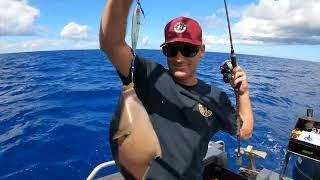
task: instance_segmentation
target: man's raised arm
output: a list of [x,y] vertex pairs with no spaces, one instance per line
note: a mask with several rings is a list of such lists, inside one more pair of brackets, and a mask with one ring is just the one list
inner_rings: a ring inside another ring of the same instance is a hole
[[125,41],[125,36],[127,23],[127,19],[132,1],[133,0],[108,0],[103,12],[102,17],[99,37],[100,47],[106,54],[112,63],[115,67],[123,76],[127,77],[129,74],[130,65],[132,57],[131,49],[130,48]]

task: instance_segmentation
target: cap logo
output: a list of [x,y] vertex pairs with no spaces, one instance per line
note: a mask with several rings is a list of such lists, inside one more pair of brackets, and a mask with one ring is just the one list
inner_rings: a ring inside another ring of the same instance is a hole
[[179,22],[177,23],[176,23],[174,27],[174,31],[177,33],[184,33],[182,32],[186,31],[186,27],[184,23],[183,22]]

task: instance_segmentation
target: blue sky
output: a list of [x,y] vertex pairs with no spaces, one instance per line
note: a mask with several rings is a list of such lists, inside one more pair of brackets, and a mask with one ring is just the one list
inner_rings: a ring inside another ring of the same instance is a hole
[[[107,0],[69,0],[65,1],[21,0],[0,0],[0,53],[51,50],[80,49],[98,49],[98,33],[102,11]],[[320,22],[317,17],[320,13],[320,0],[314,0],[240,0],[228,0],[229,10],[236,54],[249,54],[317,61],[320,62],[320,56],[318,52],[320,48]],[[138,48],[145,49],[159,49],[159,45],[164,41],[163,30],[165,24],[173,18],[179,16],[188,16],[198,20],[203,29],[203,37],[207,50],[213,52],[230,52],[230,47],[227,34],[227,26],[224,8],[223,0],[210,0],[192,1],[180,0],[140,1],[147,17],[141,19],[141,28]],[[132,11],[130,13],[127,33],[131,30],[130,24]],[[130,44],[129,32],[126,37],[128,44]]]

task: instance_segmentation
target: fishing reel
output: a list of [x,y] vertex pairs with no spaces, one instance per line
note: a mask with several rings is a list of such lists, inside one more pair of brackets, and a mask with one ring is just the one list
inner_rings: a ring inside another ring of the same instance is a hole
[[232,79],[233,77],[232,73],[232,69],[234,68],[232,65],[231,60],[226,60],[220,65],[220,69],[222,76],[223,74],[223,79],[225,83],[229,83]]
[[233,78],[233,74],[232,71],[237,65],[236,61],[236,57],[233,53],[231,56],[231,60],[226,60],[220,65],[220,69],[222,76],[223,74],[223,79],[225,83],[229,83]]

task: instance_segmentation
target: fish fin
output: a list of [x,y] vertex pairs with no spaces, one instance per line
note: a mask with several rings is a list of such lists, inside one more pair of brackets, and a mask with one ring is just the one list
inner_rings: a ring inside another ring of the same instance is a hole
[[119,130],[113,135],[112,140],[115,140],[121,138],[121,137],[130,135],[132,133],[128,130]]

